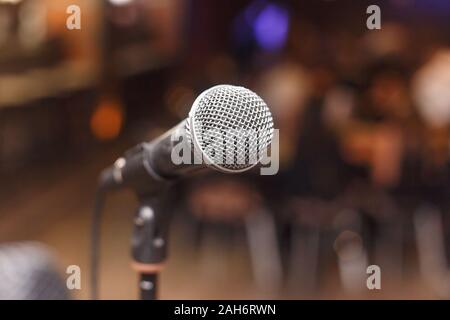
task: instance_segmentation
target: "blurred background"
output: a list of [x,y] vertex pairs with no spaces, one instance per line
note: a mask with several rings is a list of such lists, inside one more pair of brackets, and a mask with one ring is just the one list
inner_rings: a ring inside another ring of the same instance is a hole
[[[45,244],[52,251],[62,278],[68,265],[80,265],[82,274],[82,288],[69,293],[75,299],[89,299],[89,232],[94,193],[99,172],[134,144],[155,137],[185,118],[197,94],[214,85],[225,83],[246,86],[264,98],[273,113],[275,125],[280,131],[280,172],[272,177],[249,173],[237,176],[210,173],[180,181],[171,191],[174,207],[169,260],[161,278],[160,298],[173,299],[343,299],[450,298],[450,166],[450,2],[446,0],[404,0],[376,1],[381,9],[381,30],[367,30],[367,8],[373,1],[328,0],[244,1],[175,0],[0,0],[0,243],[33,240]],[[100,297],[107,299],[134,299],[138,297],[137,277],[130,267],[130,238],[136,201],[131,191],[109,195],[103,218]],[[381,267],[381,290],[366,289],[366,267],[375,264]],[[75,4],[81,8],[81,30],[67,30],[67,6]]]

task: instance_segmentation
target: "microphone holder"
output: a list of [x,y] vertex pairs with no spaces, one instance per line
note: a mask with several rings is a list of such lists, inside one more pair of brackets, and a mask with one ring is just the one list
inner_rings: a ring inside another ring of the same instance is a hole
[[133,261],[132,263],[133,269],[139,273],[139,287],[141,300],[157,300],[158,280],[159,274],[162,270],[167,256],[167,249],[169,228],[171,217],[170,210],[167,210],[167,203],[166,199],[169,185],[167,182],[162,182],[162,185],[155,191],[138,195],[139,206],[136,210],[131,245],[131,249]]

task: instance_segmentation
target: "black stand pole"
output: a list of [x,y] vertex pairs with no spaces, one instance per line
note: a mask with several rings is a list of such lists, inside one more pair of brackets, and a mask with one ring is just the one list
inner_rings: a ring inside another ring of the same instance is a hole
[[169,212],[165,208],[165,199],[160,195],[156,196],[152,194],[151,196],[140,196],[139,199],[140,204],[134,221],[134,229],[132,239],[132,247],[133,267],[139,273],[140,279],[139,281],[140,295],[141,300],[153,300],[157,299],[158,279],[158,275],[161,270],[167,256],[167,243],[169,222],[171,218]]
[[157,298],[157,294],[158,274],[156,273],[151,273],[147,274],[145,273],[141,273],[140,276],[140,284],[139,282],[140,290],[140,299],[143,300],[156,300]]

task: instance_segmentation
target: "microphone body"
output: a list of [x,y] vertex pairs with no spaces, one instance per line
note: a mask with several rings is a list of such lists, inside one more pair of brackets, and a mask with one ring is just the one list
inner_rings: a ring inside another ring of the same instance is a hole
[[[188,117],[163,135],[148,143],[142,143],[129,150],[110,167],[102,172],[99,184],[106,189],[114,189],[122,187],[131,187],[139,194],[150,193],[160,188],[166,182],[208,167],[227,173],[239,173],[250,169],[258,163],[261,151],[268,147],[273,135],[273,125],[272,116],[265,102],[255,93],[245,88],[228,85],[220,85],[211,88],[200,94],[194,102]],[[176,164],[171,157],[175,147],[188,153],[192,162]]]
[[[188,138],[186,135],[186,120],[184,120],[161,136],[150,142],[145,142],[140,144],[125,152],[123,157],[117,159],[113,165],[102,172],[100,178],[100,185],[106,189],[116,189],[124,187],[132,188],[140,193],[145,191],[151,192],[152,187],[159,188],[161,182],[166,182],[206,167],[206,165],[181,164],[177,165],[171,159],[173,147],[178,143],[188,143]],[[181,138],[181,142],[172,140],[173,134]]]

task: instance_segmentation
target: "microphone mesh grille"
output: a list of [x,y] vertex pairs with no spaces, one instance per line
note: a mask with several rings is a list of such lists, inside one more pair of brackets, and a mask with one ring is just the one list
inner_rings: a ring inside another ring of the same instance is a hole
[[21,243],[4,244],[0,245],[0,300],[65,300],[70,298],[67,290],[66,283],[57,271],[54,265],[54,259],[51,253],[43,246],[37,243],[31,242],[23,242]]
[[202,153],[207,155],[216,167],[225,171],[243,171],[252,167],[261,159],[262,153],[271,142],[273,134],[273,123],[272,116],[265,102],[256,94],[250,90],[242,87],[227,85],[220,85],[210,89],[200,96],[190,115],[193,134]]

